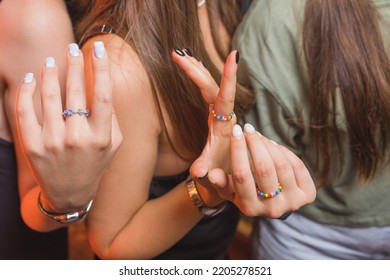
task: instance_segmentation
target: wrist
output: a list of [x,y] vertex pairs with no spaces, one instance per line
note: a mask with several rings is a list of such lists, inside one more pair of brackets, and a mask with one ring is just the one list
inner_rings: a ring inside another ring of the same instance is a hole
[[93,200],[91,200],[83,207],[78,210],[63,212],[55,212],[48,209],[43,206],[42,201],[42,197],[41,192],[39,192],[37,200],[38,204],[38,207],[42,214],[60,223],[65,224],[83,220],[89,212],[93,202]]
[[223,202],[226,201],[220,197],[218,193],[212,186],[208,186],[209,184],[206,185],[194,179],[194,183],[198,193],[205,206],[213,208],[219,205]]
[[[200,212],[205,216],[213,217],[219,214],[224,210],[226,205],[226,201],[222,200],[219,196],[216,199],[215,193],[208,191],[203,193],[203,198],[202,200],[196,184],[194,180],[191,178],[186,182],[189,196],[193,204],[198,210]],[[208,204],[207,206],[204,200],[208,199]],[[203,186],[202,190],[207,190],[207,188]],[[213,207],[208,206],[209,205]]]

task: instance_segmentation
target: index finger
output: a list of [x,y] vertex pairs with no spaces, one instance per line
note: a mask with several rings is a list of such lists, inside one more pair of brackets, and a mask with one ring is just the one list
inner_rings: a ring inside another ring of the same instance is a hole
[[229,115],[233,111],[234,107],[234,102],[236,90],[236,75],[239,59],[239,52],[236,50],[230,53],[226,61],[223,72],[221,81],[220,90],[215,103],[215,110],[216,114],[221,115]]

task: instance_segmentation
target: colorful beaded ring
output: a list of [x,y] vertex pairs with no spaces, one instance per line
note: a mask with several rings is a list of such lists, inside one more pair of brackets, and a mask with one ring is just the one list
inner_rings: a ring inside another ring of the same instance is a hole
[[220,115],[215,113],[214,108],[214,104],[211,104],[210,106],[212,115],[214,115],[212,116],[218,120],[225,121],[230,121],[233,117],[235,113],[233,112],[232,112],[228,115]]
[[280,194],[281,193],[283,188],[282,187],[280,184],[281,183],[278,183],[278,187],[276,191],[268,193],[262,192],[257,188],[257,193],[259,197],[264,198],[272,198]]
[[77,111],[73,109],[65,109],[63,112],[63,116],[64,118],[74,116],[72,115],[78,114],[79,116],[83,116],[83,115],[88,118],[90,114],[90,111],[87,109],[78,109]]

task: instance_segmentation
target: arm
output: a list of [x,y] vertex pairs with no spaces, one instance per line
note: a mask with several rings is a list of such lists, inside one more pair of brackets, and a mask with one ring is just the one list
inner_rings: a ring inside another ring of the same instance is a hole
[[[166,155],[162,151],[162,142],[164,138],[147,74],[134,51],[121,39],[113,34],[93,38],[105,41],[111,62],[111,75],[113,79],[113,94],[115,110],[123,136],[122,145],[104,176],[98,190],[93,208],[87,220],[88,236],[95,253],[100,257],[106,259],[150,259],[160,254],[173,245],[185,235],[202,217],[190,200],[185,182],[183,182],[161,197],[148,201],[151,180],[155,173],[157,168]],[[92,51],[92,44],[91,39],[83,48],[85,55]],[[167,161],[171,166],[176,164],[177,158],[171,158]],[[210,201],[211,206],[218,203],[217,199]],[[86,65],[86,75],[88,79],[89,66]],[[202,189],[202,199],[208,194]]]
[[[5,58],[8,60],[6,72],[7,93],[6,104],[7,113],[14,138],[18,162],[18,174],[22,216],[27,225],[38,231],[48,231],[64,226],[45,215],[38,208],[38,194],[41,193],[42,204],[47,211],[59,213],[71,212],[82,208],[93,196],[105,167],[120,143],[120,131],[113,126],[113,135],[111,143],[111,103],[105,101],[107,114],[100,120],[103,125],[96,125],[99,121],[93,116],[89,122],[82,118],[65,121],[62,117],[62,103],[61,94],[67,91],[66,106],[77,106],[84,107],[85,99],[83,89],[83,78],[82,54],[78,57],[66,56],[68,44],[74,40],[70,22],[63,1],[48,1],[35,1],[33,6],[30,1],[5,1],[15,5],[2,6],[1,12],[5,12],[9,23],[7,31],[4,35],[8,42]],[[32,72],[37,78],[42,67],[42,83],[37,85],[40,79],[34,79],[29,83],[22,83],[18,94],[19,83],[27,72]],[[107,88],[108,71],[98,71],[107,78],[95,87],[105,94],[111,95],[110,88]],[[56,63],[50,67],[42,65],[48,56],[54,57]],[[92,106],[92,110],[100,105],[95,102]],[[68,78],[66,82],[66,67],[68,63]],[[15,60],[21,63],[9,63]],[[97,135],[105,136],[100,139]]]

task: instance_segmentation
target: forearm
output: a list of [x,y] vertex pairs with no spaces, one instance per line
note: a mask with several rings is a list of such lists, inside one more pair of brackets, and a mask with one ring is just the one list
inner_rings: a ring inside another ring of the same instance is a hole
[[[174,245],[181,239],[199,222],[203,215],[194,205],[189,196],[186,182],[183,182],[163,196],[146,202],[127,222],[123,227],[118,227],[120,231],[107,234],[107,224],[110,222],[105,220],[112,218],[99,211],[100,207],[96,207],[87,222],[88,226],[90,241],[95,252],[103,259],[151,259],[162,253]],[[199,194],[205,201],[205,203],[214,205],[219,204],[221,200],[214,192],[208,193],[210,191],[198,185]]]
[[46,232],[54,230],[59,228],[64,227],[64,225],[54,220],[43,214],[40,210],[38,206],[38,197],[40,190],[40,186],[35,187],[30,189],[24,196],[21,202],[21,214],[24,221],[31,229],[42,232]]

